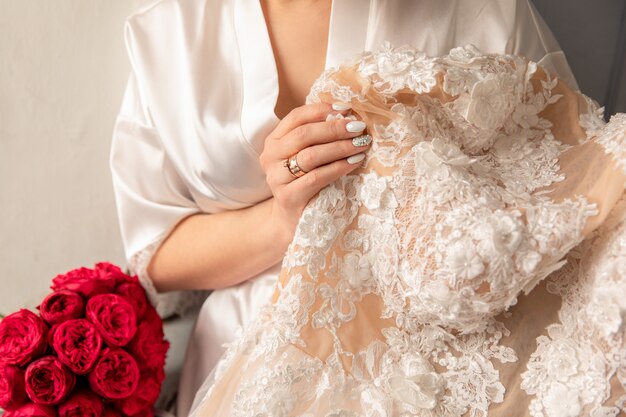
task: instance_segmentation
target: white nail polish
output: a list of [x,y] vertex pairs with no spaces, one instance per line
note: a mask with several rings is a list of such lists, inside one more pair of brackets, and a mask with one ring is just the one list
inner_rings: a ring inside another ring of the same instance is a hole
[[353,122],[349,122],[346,126],[346,130],[353,133],[362,131],[366,128],[366,124],[364,122],[360,121],[351,121]]
[[365,157],[365,153],[360,153],[350,156],[351,157],[347,158],[347,162],[350,164],[356,164],[362,161]]
[[341,103],[333,103],[332,105],[332,109],[336,111],[342,111],[346,110],[351,109],[351,106],[349,104]]

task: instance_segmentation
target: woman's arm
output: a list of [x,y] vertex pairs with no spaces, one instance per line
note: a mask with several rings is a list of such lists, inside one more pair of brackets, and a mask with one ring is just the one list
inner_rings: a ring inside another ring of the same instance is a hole
[[[369,146],[369,141],[351,141],[355,137],[361,135],[365,127],[365,123],[347,118],[327,119],[329,114],[337,113],[328,103],[315,103],[296,108],[285,117],[268,136],[260,160],[274,197],[245,209],[209,214],[194,214],[185,218],[174,228],[152,258],[147,270],[157,291],[188,289],[214,289],[228,287],[246,280],[281,261],[292,238],[301,214],[309,200],[325,186],[358,167],[364,156],[363,151]],[[294,178],[283,164],[286,159],[297,154],[298,165],[307,173],[302,177]]]
[[280,261],[286,251],[289,241],[278,232],[278,228],[269,220],[273,202],[273,198],[247,208],[213,214],[197,214],[187,217],[178,224],[154,255],[148,268],[148,272],[158,292],[183,289],[216,289],[231,286],[246,280]]

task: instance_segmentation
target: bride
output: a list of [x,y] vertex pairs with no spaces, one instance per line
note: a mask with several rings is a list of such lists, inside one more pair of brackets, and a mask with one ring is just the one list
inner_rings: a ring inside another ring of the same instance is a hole
[[[408,86],[413,95],[442,89],[439,100],[450,101],[471,84],[447,72],[448,85],[439,86],[435,63],[413,50],[379,52],[392,61],[370,74],[373,83],[391,80],[391,86],[374,88],[366,101],[352,99],[362,86],[358,71],[339,72],[317,83],[320,102],[298,107],[316,76],[382,39],[415,45],[433,55],[443,55],[446,49],[472,41],[487,52],[525,54],[571,82],[566,64],[557,47],[547,47],[531,6],[523,0],[504,7],[498,2],[370,2],[292,2],[190,2],[162,1],[128,19],[126,38],[133,70],[115,133],[111,161],[123,235],[130,263],[163,311],[190,306],[190,293],[158,294],[154,290],[216,289],[203,305],[191,340],[181,385],[179,415],[185,415],[201,381],[213,392],[198,395],[198,415],[364,415],[361,406],[380,416],[428,410],[433,415],[459,415],[497,409],[506,387],[508,393],[501,412],[522,400],[520,368],[528,360],[518,360],[521,342],[543,335],[527,331],[528,320],[540,320],[539,332],[561,312],[551,303],[540,303],[524,311],[522,321],[494,319],[495,313],[513,304],[518,291],[531,289],[581,237],[596,229],[584,221],[597,209],[586,203],[557,206],[547,219],[533,206],[516,204],[521,194],[558,182],[558,165],[550,161],[565,151],[555,139],[533,150],[530,136],[516,152],[539,157],[491,180],[512,185],[505,199],[498,191],[486,196],[487,202],[496,197],[516,210],[482,218],[484,227],[511,229],[499,244],[508,250],[526,249],[515,261],[527,269],[525,279],[489,281],[511,267],[485,261],[485,254],[463,243],[463,209],[432,230],[415,218],[418,213],[438,213],[407,199],[415,189],[401,181],[394,193],[385,192],[398,157],[383,141],[407,138],[407,122],[389,123],[400,108],[418,119],[419,112],[408,96],[396,97],[406,106],[391,108],[372,92],[394,95],[393,82],[404,83],[406,76],[383,76],[384,68],[398,69],[396,57],[419,56],[409,67],[422,72],[419,84]],[[490,130],[492,143],[466,129],[460,131],[466,146],[458,149],[444,136],[420,147],[426,163],[447,154],[462,166],[489,168],[479,150],[493,146],[506,154],[511,136],[495,142],[495,131],[506,119],[480,112],[472,126]],[[522,387],[527,394],[548,393],[531,407],[534,415],[569,415],[594,403],[590,396],[572,397],[564,411],[553,404],[561,387],[575,393],[575,371],[553,383],[537,374],[525,377]],[[379,227],[359,206],[379,216],[386,213],[413,229],[403,235],[400,253],[420,255],[395,266],[404,272],[402,283],[380,280],[400,274],[378,268],[363,255],[364,233],[381,238],[366,244],[385,260],[394,248],[393,228]],[[416,292],[420,277],[442,263],[436,252],[445,255],[445,265],[456,273],[453,284],[432,280],[423,292]],[[565,235],[529,235],[529,220],[573,226]],[[222,361],[218,378],[211,370],[222,353],[221,343],[233,341],[237,326],[248,328]],[[518,125],[549,122],[525,107],[515,108]],[[291,244],[271,306],[259,310],[272,296],[282,257],[295,232],[301,245]],[[402,348],[418,342],[441,355],[434,364],[421,350]],[[463,284],[467,281],[481,282],[483,278],[502,292]],[[281,361],[293,361],[304,374],[292,375],[290,365],[277,369]],[[431,174],[449,177],[444,164],[435,163]],[[468,108],[455,114],[468,116],[480,101],[465,100]],[[548,301],[555,296],[546,285],[542,294],[531,299]],[[355,391],[354,376],[374,385]],[[542,341],[544,350],[574,348]],[[341,369],[351,369],[351,382],[341,381]],[[549,91],[566,88],[545,78]],[[610,194],[603,208],[611,207],[619,193]],[[480,55],[471,49],[455,50],[462,56]],[[406,179],[415,179],[416,171],[403,169]],[[322,215],[327,209],[344,224]],[[323,190],[303,214],[307,201]],[[345,284],[349,297],[336,295]],[[485,98],[495,86],[485,82]],[[529,365],[546,359],[537,353]],[[512,366],[499,369],[492,359]],[[337,91],[327,90],[323,89],[337,82]],[[305,49],[300,59],[288,58]],[[270,393],[258,388],[265,381]],[[318,393],[318,402],[306,402]],[[353,277],[335,282],[332,277]],[[523,296],[515,308],[523,308]]]

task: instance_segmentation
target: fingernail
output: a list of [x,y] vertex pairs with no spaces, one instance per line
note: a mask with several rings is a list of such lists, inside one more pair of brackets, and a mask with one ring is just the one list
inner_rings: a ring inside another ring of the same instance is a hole
[[351,107],[349,104],[341,103],[333,103],[332,105],[332,109],[336,111],[342,111],[351,109]]
[[356,164],[362,161],[365,157],[365,153],[360,153],[355,155],[354,155],[347,158],[347,162],[350,164]]
[[361,121],[351,121],[353,122],[349,122],[346,126],[346,131],[354,133],[363,131],[366,127],[365,123]]
[[352,144],[356,147],[363,147],[369,145],[372,141],[372,136],[368,134],[364,134],[353,138],[352,140]]

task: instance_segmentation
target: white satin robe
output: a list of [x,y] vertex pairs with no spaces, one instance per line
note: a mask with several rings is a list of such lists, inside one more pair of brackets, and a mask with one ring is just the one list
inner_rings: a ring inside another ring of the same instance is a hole
[[[125,40],[132,69],[123,103],[115,125],[110,162],[123,241],[130,268],[137,274],[162,314],[187,311],[203,300],[205,293],[176,292],[157,295],[146,272],[148,262],[159,245],[178,222],[190,215],[243,208],[269,198],[271,194],[258,160],[265,137],[280,122],[274,112],[278,91],[277,71],[261,5],[257,0],[161,0],[127,18]],[[409,43],[431,55],[447,53],[453,47],[472,43],[485,52],[520,54],[538,62],[578,89],[564,55],[546,25],[528,0],[335,0],[332,7],[325,68],[338,66],[342,61],[364,50],[373,49],[386,40],[396,45]],[[279,264],[235,287],[214,291],[203,304],[190,339],[179,387],[178,417],[187,416],[197,390],[215,365],[224,350],[222,345],[236,338],[236,329],[247,325],[261,306],[268,301],[280,269]]]

